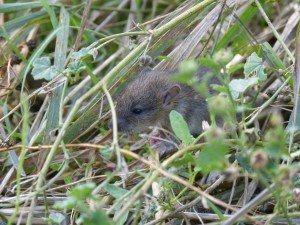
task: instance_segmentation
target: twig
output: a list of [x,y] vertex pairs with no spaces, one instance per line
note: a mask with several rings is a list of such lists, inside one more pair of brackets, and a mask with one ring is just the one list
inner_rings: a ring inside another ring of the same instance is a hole
[[263,191],[247,204],[242,208],[235,214],[232,217],[222,224],[223,225],[229,225],[234,224],[236,220],[252,209],[254,207],[260,203],[260,202],[264,201],[269,193],[275,188],[275,184],[271,184],[268,188]]

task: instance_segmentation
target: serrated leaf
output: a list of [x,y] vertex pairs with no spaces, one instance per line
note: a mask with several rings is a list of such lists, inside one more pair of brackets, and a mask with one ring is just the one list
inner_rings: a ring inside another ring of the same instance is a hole
[[112,196],[117,199],[121,197],[127,193],[129,191],[124,189],[123,189],[116,186],[112,184],[106,184],[106,191]]
[[264,67],[262,61],[262,60],[254,51],[247,60],[244,66],[244,72],[246,76],[249,76],[251,74],[255,74],[259,79],[260,80],[266,80],[267,76],[264,71]]
[[247,89],[256,84],[257,84],[259,79],[257,77],[253,77],[249,79],[233,79],[229,84],[229,88],[233,98],[236,99],[238,98],[240,94],[245,92]]
[[169,117],[170,117],[171,126],[176,136],[185,144],[190,144],[193,142],[193,138],[191,134],[188,126],[181,114],[174,110],[173,109],[170,113]]
[[51,80],[59,74],[59,73],[55,66],[51,66],[50,58],[48,57],[42,57],[37,59],[33,62],[33,66],[32,75],[35,80],[42,79]]

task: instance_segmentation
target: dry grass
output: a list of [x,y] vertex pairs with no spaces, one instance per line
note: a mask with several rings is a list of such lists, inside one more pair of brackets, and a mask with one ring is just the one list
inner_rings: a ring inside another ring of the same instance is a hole
[[[214,224],[234,224],[236,220],[244,224],[300,224],[299,201],[299,131],[300,121],[298,117],[299,69],[299,43],[297,26],[300,18],[298,1],[256,1],[230,0],[217,2],[212,0],[196,1],[134,1],[124,0],[120,1],[67,1],[56,4],[45,2],[4,4],[0,5],[0,124],[0,218],[7,224]],[[214,137],[215,126],[202,134],[205,142],[189,144],[176,143],[176,152],[160,156],[148,146],[148,139],[132,135],[118,135],[116,130],[109,131],[107,123],[114,111],[110,109],[111,95],[116,98],[126,85],[142,68],[138,58],[144,54],[153,57],[152,65],[156,70],[175,69],[186,59],[194,59],[219,68],[225,83],[220,94],[230,102],[233,111],[244,109],[243,118],[235,130],[229,127],[218,131],[227,136]],[[267,78],[254,86],[234,101],[229,90],[229,79],[244,78],[244,65],[254,51],[262,58]],[[42,57],[49,57],[51,63],[42,68],[41,73],[32,71],[35,60]],[[210,184],[206,182],[207,172],[216,168],[224,172]],[[226,148],[226,158],[218,159],[218,148]],[[208,166],[198,165],[205,155],[211,162]],[[224,52],[235,55],[223,65]],[[49,79],[34,80],[32,74],[42,76]],[[254,98],[259,101],[259,105],[250,105]],[[217,151],[216,155],[204,152]]]

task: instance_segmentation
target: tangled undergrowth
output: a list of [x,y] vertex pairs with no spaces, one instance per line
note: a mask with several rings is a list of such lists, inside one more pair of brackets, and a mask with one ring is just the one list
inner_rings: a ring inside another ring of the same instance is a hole
[[[0,224],[173,224],[300,224],[299,139],[299,107],[300,45],[298,25],[300,18],[298,1],[239,0],[167,1],[162,0],[154,1],[77,1],[8,2],[0,5],[0,135]],[[118,134],[116,127],[111,131],[108,127],[108,122],[111,118],[116,119],[113,103],[131,80],[142,70],[146,63],[156,70],[178,70],[176,81],[189,85],[206,97],[210,112],[211,124],[205,123],[205,131],[198,137],[192,137],[184,119],[175,110],[169,114],[174,135],[172,139],[175,149],[161,153],[151,147],[151,134]],[[218,93],[210,96],[205,78],[199,85],[190,75],[201,65],[209,67],[220,80],[220,84],[211,86]],[[223,117],[224,127],[216,127],[215,117]]]

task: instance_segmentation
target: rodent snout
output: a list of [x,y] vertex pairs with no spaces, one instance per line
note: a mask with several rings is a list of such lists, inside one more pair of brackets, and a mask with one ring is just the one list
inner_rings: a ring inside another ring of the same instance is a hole
[[[117,123],[118,131],[121,132],[126,132],[127,125],[128,125],[126,120],[121,118],[117,118]],[[109,122],[109,124],[108,124],[110,129],[114,129],[113,128],[112,118]]]

